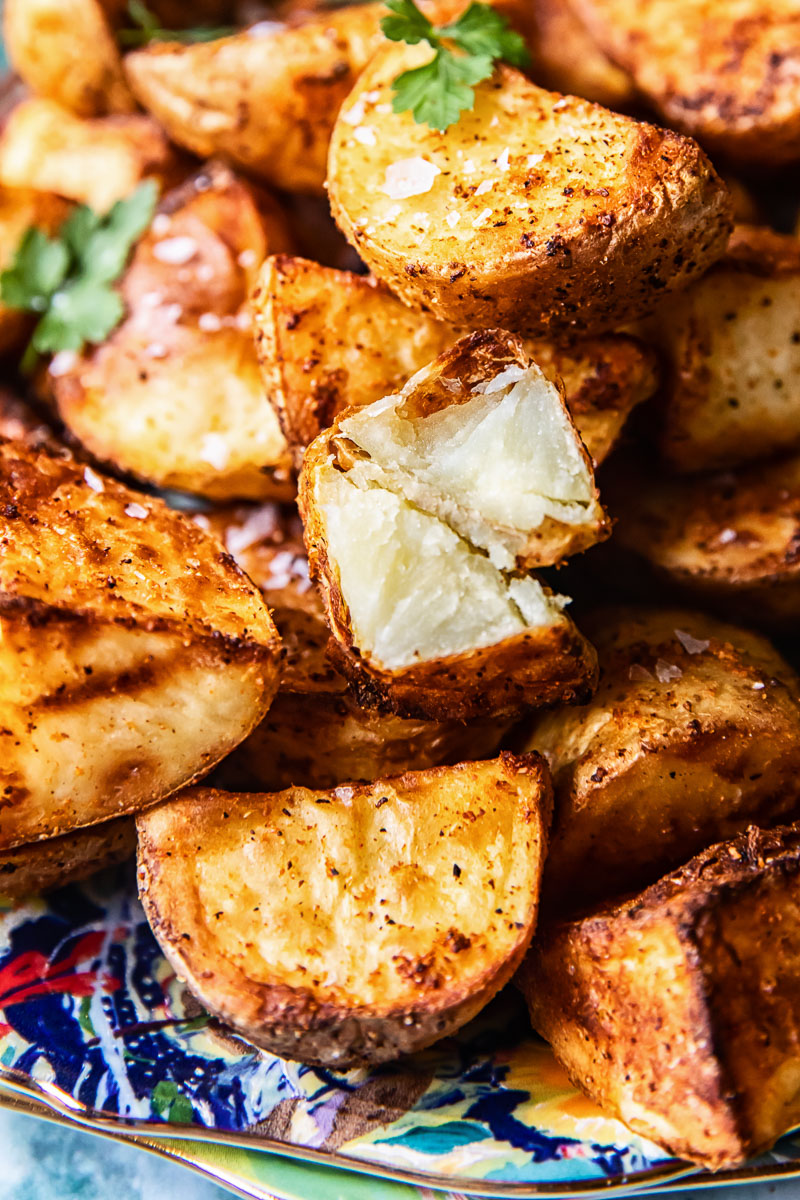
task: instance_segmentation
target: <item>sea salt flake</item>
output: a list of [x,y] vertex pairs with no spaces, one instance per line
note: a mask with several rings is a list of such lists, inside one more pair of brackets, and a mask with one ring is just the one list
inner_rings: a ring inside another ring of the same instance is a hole
[[361,96],[349,110],[341,112],[341,119],[352,126],[360,126],[363,121],[366,105],[366,96]]
[[686,652],[691,655],[703,653],[709,648],[710,641],[706,639],[697,639],[687,632],[676,628],[674,631],[676,637],[683,647]]
[[145,519],[148,515],[148,511],[145,507],[138,503],[132,502],[125,507],[124,511],[127,516],[137,519]]
[[227,441],[223,435],[215,433],[209,433],[203,437],[200,447],[199,456],[202,461],[207,463],[217,470],[224,470],[228,464],[230,456],[230,451]]
[[87,465],[84,470],[83,477],[88,486],[94,491],[98,493],[103,493],[105,489],[103,479],[98,475]]
[[73,369],[77,362],[78,357],[75,351],[69,350],[62,350],[55,354],[49,366],[49,374],[54,377],[59,377],[69,372]]
[[527,167],[531,168],[540,164],[544,159],[545,155],[541,153],[539,154],[532,154],[527,156],[526,163]]
[[247,31],[248,35],[252,37],[260,37],[271,36],[285,29],[285,25],[283,22],[268,20],[262,20],[250,26]]
[[628,674],[630,680],[635,681],[652,681],[654,677],[651,672],[640,664],[634,664],[630,666]]
[[717,540],[720,545],[727,545],[737,540],[738,535],[735,529],[728,528],[720,532]]
[[419,155],[390,164],[386,169],[384,184],[380,190],[394,200],[400,200],[429,192],[437,175],[440,174],[440,168]]
[[158,261],[170,265],[182,265],[190,261],[197,252],[197,243],[194,238],[183,236],[169,238],[156,243],[153,247],[153,255]]
[[485,223],[492,215],[492,209],[487,207],[472,221],[472,226],[477,227]]
[[220,318],[216,313],[210,312],[203,312],[198,319],[198,325],[200,329],[206,332],[218,332],[222,327],[222,323]]
[[271,536],[277,531],[279,523],[278,512],[274,505],[265,505],[258,508],[249,515],[242,525],[228,527],[225,534],[226,549],[235,557],[239,554]]
[[168,356],[168,352],[167,348],[163,343],[157,342],[152,342],[145,347],[144,353],[149,357],[157,359],[162,359]]
[[682,677],[683,672],[677,665],[669,663],[665,660],[659,658],[655,665],[655,671],[656,677],[660,682],[665,683],[672,682]]
[[247,248],[240,253],[237,258],[238,265],[245,269],[255,266],[257,259],[256,252],[251,248]]
[[485,180],[475,189],[475,196],[479,196],[487,193],[492,190],[494,184],[494,180]]
[[763,690],[766,685],[762,682],[757,682],[752,685],[752,690]]
[[497,159],[496,164],[499,169],[503,171],[508,171],[510,166],[509,159],[509,149],[507,146],[502,152]]
[[567,98],[562,98],[556,102],[553,107],[553,112],[559,112],[563,110],[568,107],[568,102]]
[[453,228],[457,225],[460,219],[461,214],[455,211],[450,211],[446,216],[446,221],[449,226]]
[[154,216],[151,226],[152,233],[156,236],[162,238],[169,232],[171,225],[171,220],[170,216],[164,213],[159,213]]
[[368,146],[376,146],[377,140],[374,128],[371,126],[362,125],[355,128],[353,134],[354,140],[363,145]]

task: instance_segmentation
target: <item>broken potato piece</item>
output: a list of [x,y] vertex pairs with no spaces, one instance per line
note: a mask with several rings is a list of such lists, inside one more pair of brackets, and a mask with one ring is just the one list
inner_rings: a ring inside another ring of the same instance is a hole
[[392,46],[376,53],[341,110],[333,132],[328,167],[329,192],[334,219],[370,269],[407,304],[466,328],[502,327],[533,335],[607,331],[653,310],[666,291],[680,290],[723,253],[731,226],[728,192],[699,147],[688,138],[614,113],[583,100],[542,90],[513,68],[503,65],[475,88],[475,103],[444,135],[415,120],[411,112],[392,113],[392,82],[399,73],[422,66],[430,57],[430,46]]
[[413,720],[360,707],[348,689],[346,679],[327,662],[326,651],[329,638],[322,601],[311,583],[299,516],[275,505],[203,513],[193,519],[216,533],[244,571],[261,590],[283,642],[285,652],[279,689],[266,716],[220,767],[214,780],[235,790],[279,790],[297,783],[312,787],[333,787],[345,781],[370,780],[407,771],[493,755],[510,724],[502,720],[449,721]]
[[120,817],[55,837],[0,851],[0,896],[14,900],[36,895],[85,879],[99,871],[122,862],[135,855],[137,842],[135,822],[132,817]]
[[397,713],[441,719],[510,714],[530,706],[573,698],[592,684],[593,652],[563,613],[564,598],[554,597],[522,568],[551,564],[599,539],[607,531],[590,464],[558,389],[528,360],[518,339],[500,331],[471,334],[410,380],[402,392],[363,408],[348,411],[308,449],[299,490],[312,574],[319,580],[334,640],[330,648],[362,703],[386,705]]
[[[385,287],[372,278],[287,255],[277,255],[266,259],[252,298],[258,354],[265,386],[280,416],[281,424],[296,457],[347,407],[362,407],[400,389],[410,376],[451,345],[463,331],[403,304]],[[564,346],[542,339],[524,341],[526,351],[551,381],[563,380],[567,406],[595,466],[608,455],[632,409],[655,392],[658,378],[654,353],[631,336],[614,334],[574,340]]]
[[57,452],[34,450],[19,442],[0,442],[0,751],[0,850],[51,837],[142,808],[205,774],[248,733],[263,716],[277,686],[281,644],[260,594],[214,539],[158,500],[140,495]]
[[582,707],[554,709],[537,721],[524,745],[545,755],[553,774],[556,799],[555,818],[543,889],[543,906],[555,916],[648,884],[706,846],[744,830],[749,824],[774,825],[797,811],[800,800],[800,680],[764,637],[700,614],[679,610],[626,609],[601,611],[584,620],[586,630],[598,652],[601,682],[593,699]]
[[46,383],[61,419],[73,435],[97,460],[159,487],[177,489],[213,498],[292,498],[295,488],[289,449],[262,384],[253,343],[248,297],[256,272],[267,251],[288,237],[276,203],[220,164],[209,164],[165,198],[149,229],[137,245],[120,285],[128,315],[104,343],[79,355],[55,356]]
[[767,1148],[800,1120],[797,1080],[800,1069],[798,1014],[800,1003],[800,826],[791,825],[769,832],[752,827],[743,835],[711,848],[643,892],[570,921],[543,925],[517,979],[530,1008],[532,1022],[576,1085],[635,1132],[656,1142],[670,1153],[713,1170],[737,1166]]
[[238,794],[194,788],[142,815],[138,823],[140,895],[152,928],[167,958],[204,1006],[247,1039],[273,1053],[311,1064],[338,1068],[386,1061],[422,1048],[454,1032],[479,1012],[509,979],[528,946],[536,924],[538,892],[551,806],[547,769],[538,757],[503,754],[499,759],[438,768],[363,785],[345,785],[325,794],[298,787],[275,794]]

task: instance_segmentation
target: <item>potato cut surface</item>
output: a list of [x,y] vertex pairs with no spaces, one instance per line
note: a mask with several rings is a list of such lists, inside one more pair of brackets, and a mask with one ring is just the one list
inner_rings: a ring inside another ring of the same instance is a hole
[[0,849],[56,835],[143,807],[202,775],[245,736],[265,712],[277,684],[280,642],[259,593],[212,538],[158,500],[141,496],[61,454],[30,450],[20,443],[2,442],[0,446],[0,631],[0,747],[2,751]]
[[444,134],[416,122],[410,113],[391,113],[392,80],[402,71],[418,67],[430,57],[429,47],[392,47],[378,51],[336,119],[328,164],[329,192],[335,219],[371,270],[411,307],[427,307],[437,317],[469,327],[500,326],[531,334],[568,330],[602,331],[653,309],[666,290],[681,289],[722,253],[730,228],[729,200],[724,186],[695,142],[576,99],[540,89],[511,67],[499,66],[492,79],[477,85],[475,106]]
[[501,758],[413,773],[365,785],[345,785],[324,794],[297,787],[271,796],[191,790],[142,816],[140,823],[140,892],[157,937],[170,960],[205,1005],[258,1045],[303,1061],[342,1066],[358,1061],[378,1062],[427,1044],[459,1027],[489,1001],[518,964],[535,928],[539,879],[550,801],[546,773],[536,756]]

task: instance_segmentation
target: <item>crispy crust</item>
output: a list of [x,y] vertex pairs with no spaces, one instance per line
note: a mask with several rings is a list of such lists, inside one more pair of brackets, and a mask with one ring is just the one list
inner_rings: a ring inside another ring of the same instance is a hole
[[544,927],[517,977],[531,1009],[531,1018],[575,1083],[637,1132],[655,1140],[672,1153],[713,1169],[735,1166],[771,1144],[798,1120],[796,1015],[800,985],[800,948],[795,930],[800,876],[800,826],[793,825],[769,832],[756,829],[706,851],[641,894],[574,920]]
[[[666,291],[680,290],[723,252],[731,227],[728,193],[699,147],[681,135],[623,117],[586,102],[539,89],[511,67],[500,66],[491,80],[477,86],[475,107],[443,136],[415,122],[410,113],[386,114],[382,107],[391,101],[391,79],[424,61],[428,50],[392,47],[379,51],[359,80],[335,126],[329,158],[329,194],[337,223],[371,269],[409,306],[426,308],[439,318],[470,327],[500,326],[531,334],[570,330],[600,332],[653,310]],[[401,161],[427,160],[419,193],[394,201],[391,172]],[[582,131],[579,147],[585,158],[579,185],[564,167],[563,142],[574,148],[576,126]],[[375,132],[376,146],[364,145],[354,137],[355,113]],[[472,155],[478,164],[474,177],[463,167],[462,157]],[[478,179],[496,185],[487,193],[478,191]],[[496,165],[511,150],[507,171]],[[367,189],[364,180],[390,180]],[[459,217],[453,228],[446,219],[450,211]],[[530,152],[541,148],[543,162]],[[527,131],[537,126],[535,142]]]
[[136,851],[136,828],[133,818],[119,818],[54,838],[0,852],[0,895],[16,899],[45,892],[88,877],[98,871],[133,857]]
[[[336,984],[297,986],[280,982],[285,966],[277,960],[268,964],[271,978],[255,980],[226,948],[224,924],[212,936],[197,894],[192,846],[199,835],[208,847],[223,808],[235,819],[238,806],[247,809],[245,840],[252,826],[256,837],[282,810],[291,812],[297,789],[270,796],[233,795],[205,790],[190,791],[142,816],[138,823],[140,896],[154,932],[170,962],[203,1004],[247,1039],[278,1054],[315,1065],[345,1067],[367,1062],[382,1062],[419,1049],[451,1033],[473,1017],[508,980],[525,953],[536,924],[538,877],[545,846],[551,801],[547,771],[538,757],[503,755],[493,763],[469,763],[410,774],[369,785],[347,786],[347,808],[369,820],[368,811],[389,787],[402,798],[425,807],[418,819],[439,820],[428,809],[454,774],[475,782],[475,804],[519,804],[515,837],[529,843],[525,912],[508,944],[496,952],[491,930],[482,931],[480,959],[471,958],[470,940],[450,931],[450,949],[439,950],[432,930],[430,955],[422,954],[410,969],[400,999],[363,1003]],[[453,971],[448,963],[465,948],[470,955],[468,963]],[[469,814],[473,838],[480,837],[482,813]],[[516,880],[497,901],[502,908],[522,881]],[[337,791],[322,798],[327,805],[338,803]],[[324,863],[327,846],[322,835],[320,863]],[[435,911],[424,916],[435,926]],[[291,851],[282,838],[277,849]]]

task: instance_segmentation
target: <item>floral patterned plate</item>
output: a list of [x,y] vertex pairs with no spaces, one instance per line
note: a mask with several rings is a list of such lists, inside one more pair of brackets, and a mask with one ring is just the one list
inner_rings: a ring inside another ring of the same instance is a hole
[[[407,1200],[440,1190],[453,1196],[562,1196],[661,1188],[691,1176],[692,1187],[708,1179],[605,1116],[570,1085],[545,1046],[531,1034],[521,1000],[511,988],[456,1037],[392,1066],[339,1074],[298,1065],[253,1049],[208,1018],[178,981],[152,937],[137,900],[132,868],[125,868],[16,907],[0,901],[0,1088],[8,1103],[138,1141],[147,1148],[176,1157],[246,1195],[328,1200]],[[724,1181],[800,1174],[800,1137],[788,1139],[748,1170],[725,1174]]]

